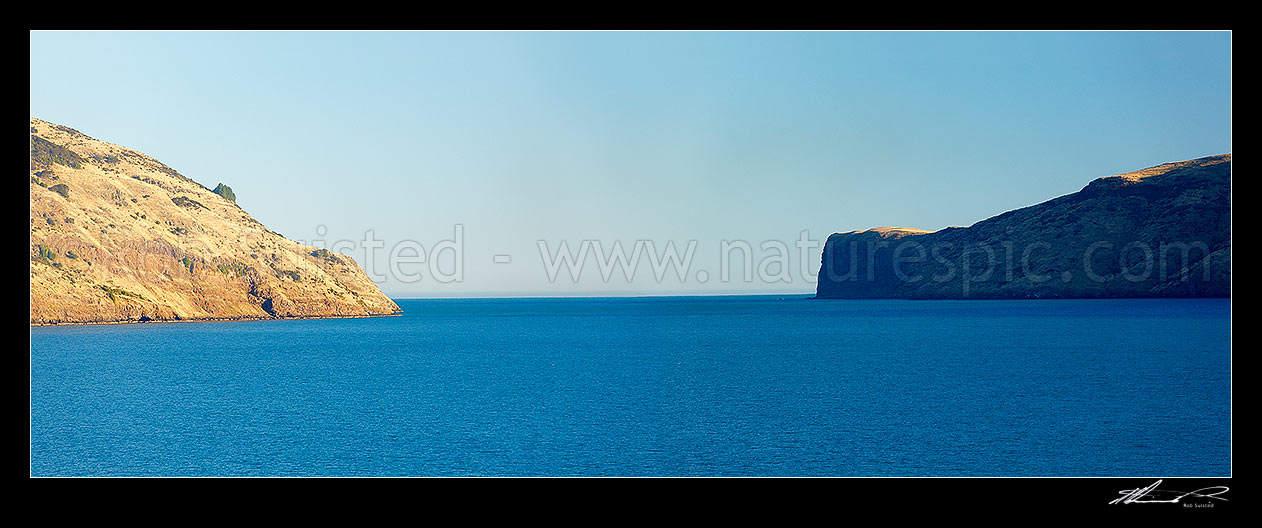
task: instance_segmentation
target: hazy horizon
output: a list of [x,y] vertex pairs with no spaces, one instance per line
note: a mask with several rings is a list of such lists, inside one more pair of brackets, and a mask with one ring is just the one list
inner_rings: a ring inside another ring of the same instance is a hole
[[[994,215],[1077,191],[1097,177],[1231,151],[1231,34],[1223,32],[31,32],[31,115],[154,157],[207,187],[230,184],[244,209],[271,229],[307,244],[347,250],[388,295],[399,298],[813,294],[820,243],[831,233],[888,225],[930,229],[969,225]],[[593,259],[576,280],[563,269],[550,274],[544,254],[585,247],[606,254],[639,246],[646,246],[631,281],[615,266],[603,272]],[[755,267],[772,252],[786,255],[744,282],[739,262],[724,282],[719,261],[723,242],[747,243]],[[694,255],[683,277],[649,262],[670,244],[682,256],[691,243]],[[387,258],[401,244],[432,252],[427,263]],[[443,241],[460,242],[461,279],[440,282],[454,267]],[[363,258],[367,239],[381,242],[374,259]]]

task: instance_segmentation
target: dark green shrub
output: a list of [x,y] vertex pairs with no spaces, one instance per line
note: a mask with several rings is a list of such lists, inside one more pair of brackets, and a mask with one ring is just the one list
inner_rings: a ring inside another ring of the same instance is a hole
[[106,285],[100,285],[100,287],[112,301],[116,301],[118,297],[130,297],[142,300],[146,300],[144,296],[119,288]]
[[75,168],[80,168],[84,161],[82,157],[63,146],[54,144],[40,137],[31,137],[31,160],[33,164],[37,164],[45,167],[55,163]]
[[327,260],[340,265],[345,263],[339,258],[336,253],[328,251],[327,249],[318,249],[310,253],[311,256]]
[[61,264],[55,261],[57,253],[46,246],[42,245],[37,245],[38,256],[32,258],[32,260],[57,268],[61,268]]
[[235,203],[235,195],[232,189],[228,186],[220,182],[215,189],[211,192],[218,194],[231,202]]
[[50,261],[56,259],[56,252],[44,245],[41,244],[37,246],[38,253],[41,258],[45,259]]
[[208,209],[201,203],[191,199],[184,196],[178,196],[171,199],[173,203],[179,206],[189,208],[197,208]]

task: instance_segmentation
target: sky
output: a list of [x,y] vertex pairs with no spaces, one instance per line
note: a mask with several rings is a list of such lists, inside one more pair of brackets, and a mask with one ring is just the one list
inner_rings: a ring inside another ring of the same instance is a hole
[[392,297],[528,296],[813,293],[822,242],[830,233],[888,225],[931,229],[963,225],[1079,190],[1094,178],[1231,151],[1231,33],[1211,32],[34,32],[30,34],[30,114],[150,155],[209,188],[223,182],[234,189],[239,205],[268,227],[292,239],[350,254]]

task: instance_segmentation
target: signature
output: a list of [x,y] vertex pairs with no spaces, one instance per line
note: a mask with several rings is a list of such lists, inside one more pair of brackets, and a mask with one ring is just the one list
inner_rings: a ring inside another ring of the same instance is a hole
[[1226,501],[1225,497],[1218,496],[1230,490],[1225,486],[1215,486],[1203,488],[1193,491],[1158,490],[1157,488],[1163,481],[1159,480],[1147,487],[1118,491],[1122,496],[1113,500],[1108,504],[1155,503],[1162,503],[1175,504],[1186,498],[1195,498],[1212,499]]

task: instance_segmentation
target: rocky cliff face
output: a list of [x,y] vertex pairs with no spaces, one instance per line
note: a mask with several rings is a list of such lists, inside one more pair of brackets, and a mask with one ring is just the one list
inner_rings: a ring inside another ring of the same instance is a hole
[[918,299],[1014,298],[1197,297],[1229,297],[1231,273],[1230,154],[1160,165],[1135,172],[1097,179],[1078,192],[981,221],[968,228],[950,228],[932,232],[897,227],[831,234],[824,248],[817,290],[818,298],[903,298]]
[[350,257],[295,243],[264,227],[230,200],[185,177],[160,162],[132,150],[93,139],[69,128],[31,118],[30,205],[30,315],[32,324],[91,323],[186,320],[218,320],[387,315],[399,312],[398,306],[385,296]]

